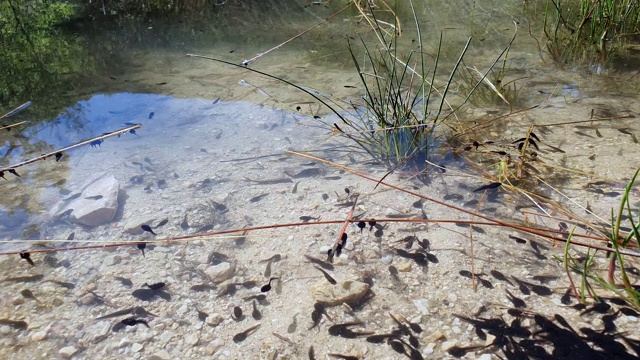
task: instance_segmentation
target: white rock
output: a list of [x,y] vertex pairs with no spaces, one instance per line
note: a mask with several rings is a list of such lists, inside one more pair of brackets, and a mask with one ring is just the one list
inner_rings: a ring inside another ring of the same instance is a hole
[[171,355],[165,350],[160,350],[162,351],[157,352],[150,357],[149,360],[169,360],[171,359]]
[[365,283],[356,281],[346,280],[348,281],[339,281],[335,286],[325,281],[316,284],[311,287],[311,291],[312,295],[316,301],[326,305],[333,306],[345,303],[356,302],[366,295],[369,290],[369,285]]
[[207,325],[211,326],[215,326],[214,327],[220,324],[224,320],[220,314],[216,313],[212,314],[210,314],[206,319],[205,321]]
[[210,342],[210,343],[208,347],[213,349],[213,353],[214,353],[223,346],[224,346],[224,342],[221,338],[217,338]]
[[31,342],[37,342],[42,341],[46,339],[48,334],[46,330],[41,330],[43,331],[33,332],[35,333],[31,334],[30,339]]
[[198,344],[199,340],[198,336],[195,334],[190,334],[185,337],[185,342],[187,345],[194,346]]
[[441,345],[441,350],[446,352],[457,345],[457,341],[453,340],[447,340],[449,341],[444,341]]
[[173,332],[169,331],[165,331],[160,335],[160,339],[163,343],[167,343],[173,338],[175,334]]
[[413,302],[416,307],[420,313],[424,315],[428,315],[429,313],[429,307],[428,300],[426,299],[415,299],[417,300],[413,300]]
[[491,354],[487,353],[485,354],[483,354],[476,359],[479,360],[492,360],[493,358],[493,356]]
[[78,350],[78,349],[72,346],[66,346],[68,347],[61,348],[59,351],[59,355],[64,358],[71,358]]
[[137,235],[141,234],[145,231],[141,229],[141,225],[145,224],[150,225],[156,220],[156,216],[152,215],[148,215],[146,216],[142,216],[134,218],[127,222],[124,226],[124,231],[127,233]]
[[62,200],[51,209],[50,215],[55,218],[59,217],[64,214],[70,212],[70,219],[80,224],[93,227],[107,223],[113,220],[118,207],[118,195],[120,188],[120,184],[113,175],[102,173],[93,175],[89,178],[83,187],[81,193],[75,198],[66,198],[66,200]]
[[208,267],[205,272],[213,282],[221,282],[226,280],[230,278],[234,275],[236,268],[235,263],[222,262],[220,264]]
[[132,343],[131,350],[134,352],[139,352],[143,349],[143,345],[139,343],[134,343],[133,345]]

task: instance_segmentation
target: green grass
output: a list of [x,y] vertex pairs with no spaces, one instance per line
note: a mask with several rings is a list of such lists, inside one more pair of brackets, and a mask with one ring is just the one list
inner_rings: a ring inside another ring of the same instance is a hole
[[[563,262],[575,293],[584,302],[587,296],[598,300],[599,296],[592,283],[597,284],[600,288],[615,294],[637,309],[640,309],[640,292],[637,287],[632,284],[636,282],[631,280],[627,265],[629,258],[626,254],[632,248],[637,250],[640,246],[640,211],[633,213],[630,198],[631,191],[640,172],[640,167],[625,188],[617,213],[612,209],[611,215],[610,232],[606,231],[611,250],[606,255],[608,266],[605,277],[594,268],[597,260],[597,251],[593,252],[589,249],[582,264],[569,254],[569,245],[573,232],[571,232],[566,244],[563,259],[557,259]],[[580,275],[581,279],[580,289],[578,290],[571,277],[569,269]],[[627,235],[621,231],[623,218],[627,219],[630,231]],[[618,270],[620,275],[615,277]],[[634,216],[639,216],[635,221]]]
[[552,59],[558,64],[586,63],[590,65],[599,65],[603,67],[609,65],[615,57],[623,57],[627,45],[640,32],[640,4],[635,0],[547,0],[544,16],[544,29],[547,39],[546,47]]

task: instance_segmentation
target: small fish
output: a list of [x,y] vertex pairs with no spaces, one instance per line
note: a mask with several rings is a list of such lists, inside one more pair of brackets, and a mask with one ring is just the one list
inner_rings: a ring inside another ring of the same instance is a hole
[[156,85],[161,86],[165,85],[168,83],[166,82],[159,82],[157,83],[156,84]]
[[152,229],[149,225],[144,224],[140,226],[143,231],[149,232],[154,235],[157,235]]
[[103,197],[103,195],[94,195],[96,196],[91,196],[85,197],[85,199],[96,200],[102,199]]
[[155,112],[150,112],[148,116],[149,121],[151,119],[152,119],[155,114],[153,113]]
[[321,272],[329,283],[333,285],[336,285],[337,283],[335,279],[329,275],[326,271],[319,267],[315,266],[314,267],[314,268]]
[[19,253],[21,259],[25,259],[31,266],[35,266],[35,264],[31,258],[30,253],[25,251],[23,251]]
[[239,343],[244,341],[251,333],[258,329],[261,325],[262,324],[257,324],[241,332],[234,335],[232,339],[235,343]]
[[236,321],[240,321],[244,319],[243,313],[242,309],[238,306],[235,306],[233,309],[233,319]]
[[485,190],[494,189],[500,187],[502,184],[499,182],[495,182],[487,185],[482,186],[472,191],[475,192],[479,192]]
[[274,280],[278,280],[280,279],[276,277],[272,277],[271,279],[270,277],[268,284],[265,285],[261,287],[261,292],[267,292],[271,290],[272,286],[271,287],[271,282]]
[[167,285],[163,282],[157,282],[159,283],[147,284],[149,283],[144,283],[143,286],[145,286],[151,289],[152,290],[159,290],[165,287]]
[[321,217],[304,216],[300,216],[299,219],[303,222],[308,222],[312,220],[319,220],[320,218]]
[[256,301],[254,300],[253,299],[252,305],[253,309],[252,311],[252,315],[253,319],[257,320],[261,320],[262,316],[262,315],[259,310],[258,310]]
[[263,194],[262,194],[255,196],[250,199],[249,198],[249,202],[254,203],[258,202],[268,195],[269,195],[269,193],[265,193]]

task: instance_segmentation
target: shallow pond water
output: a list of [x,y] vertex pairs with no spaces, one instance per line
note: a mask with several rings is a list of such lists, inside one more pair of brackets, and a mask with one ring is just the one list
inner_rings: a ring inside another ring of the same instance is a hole
[[[262,13],[251,6],[232,15],[218,28],[212,23],[155,23],[91,32],[88,41],[104,41],[111,36],[121,39],[118,57],[93,76],[82,76],[85,87],[55,119],[35,121],[26,109],[17,119],[34,120],[32,126],[3,134],[5,166],[138,123],[141,128],[63,152],[59,160],[50,158],[16,169],[20,177],[6,172],[1,198],[3,252],[19,252],[1,258],[0,352],[12,358],[248,359],[331,358],[348,355],[366,359],[435,358],[456,357],[489,359],[521,352],[534,357],[544,352],[559,358],[598,358],[615,350],[621,358],[634,358],[633,341],[612,334],[612,321],[620,333],[635,328],[639,319],[622,304],[604,311],[569,307],[566,298],[569,281],[560,262],[565,244],[516,230],[518,226],[556,231],[559,239],[581,219],[606,224],[638,162],[635,115],[640,109],[636,98],[617,96],[607,78],[553,68],[544,62],[530,38],[517,43],[510,55],[512,78],[521,78],[519,107],[469,105],[435,135],[439,141],[425,169],[400,168],[388,175],[390,169],[334,130],[343,121],[305,93],[246,70],[184,56],[189,52],[235,59],[239,63],[282,42],[341,9],[336,3],[327,8],[313,6]],[[314,32],[259,59],[250,67],[291,80],[328,100],[358,101],[363,91],[344,44],[344,33],[366,32],[351,10]],[[511,16],[521,15],[519,8],[498,10],[475,7],[472,25],[498,21],[501,27],[454,26],[456,17],[469,16],[470,7],[437,4],[418,9],[433,29],[449,29],[452,62],[470,32],[479,32],[487,45],[472,48],[467,66],[488,67],[512,34]],[[507,152],[515,163],[519,160],[518,141],[532,127],[538,138],[537,160],[529,162],[525,180],[494,187],[497,169]],[[594,228],[575,228],[580,240],[600,247]],[[336,243],[343,244],[332,265],[322,261]],[[607,259],[597,258],[592,267],[605,270]],[[577,258],[586,256],[586,249],[577,247],[570,253]],[[464,97],[460,87],[452,89],[454,102]],[[265,31],[274,23],[283,27],[282,33]],[[234,20],[242,26],[235,38],[231,36]],[[570,332],[559,319],[567,319],[577,331]],[[191,28],[193,36],[171,37]],[[611,335],[602,340],[589,329]],[[350,121],[357,111],[340,112]],[[302,16],[288,22],[296,9]]]

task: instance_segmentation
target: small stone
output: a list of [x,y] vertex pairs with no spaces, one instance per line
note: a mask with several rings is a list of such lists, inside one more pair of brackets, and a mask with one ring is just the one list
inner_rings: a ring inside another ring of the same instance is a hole
[[457,345],[457,341],[453,340],[448,340],[450,341],[446,341],[441,344],[441,350],[445,352],[446,352],[451,349]]
[[198,344],[199,340],[198,336],[195,334],[190,334],[185,337],[185,342],[186,344],[191,346],[195,346]]
[[410,272],[412,267],[411,264],[411,262],[400,262],[396,267],[399,272]]
[[67,359],[72,357],[78,350],[78,349],[72,346],[66,346],[68,347],[64,347],[59,350],[59,355],[62,357]]
[[422,353],[425,355],[428,355],[433,354],[434,350],[436,344],[434,343],[430,343],[423,349]]
[[488,346],[489,346],[495,343],[496,336],[489,334],[486,335],[485,345]]
[[211,355],[213,354],[222,347],[224,346],[224,342],[221,338],[217,338],[212,341],[211,341],[207,347],[206,351],[208,352],[211,351]]
[[88,293],[80,299],[81,304],[86,306],[91,304],[95,301],[96,297],[92,293]]
[[150,357],[149,360],[170,360],[171,358],[170,354],[165,350],[160,350],[162,351],[157,352]]
[[491,354],[487,353],[485,354],[483,354],[476,359],[477,360],[492,360],[493,358],[493,356]]
[[30,339],[31,342],[37,342],[42,341],[46,339],[48,334],[46,330],[42,330],[44,331],[33,332],[35,333],[31,334]]
[[121,257],[118,255],[111,255],[104,257],[104,259],[103,264],[106,266],[110,266],[119,264],[121,260]]
[[346,280],[348,281],[341,281],[334,285],[327,283],[326,281],[320,282],[312,286],[311,291],[312,295],[316,301],[329,306],[335,306],[344,303],[349,303],[356,302],[366,295],[369,290],[369,285],[365,283],[356,281]]
[[11,327],[7,325],[3,325],[5,326],[0,327],[0,333],[3,334],[9,334],[11,331]]
[[134,343],[133,345],[132,343],[131,350],[134,352],[139,352],[143,349],[143,345],[139,343]]
[[420,313],[424,315],[428,315],[429,313],[429,307],[428,300],[426,299],[416,299],[412,301]]
[[218,283],[226,280],[230,278],[235,274],[236,265],[228,262],[221,262],[223,263],[206,268],[205,272],[209,277],[212,281]]
[[134,218],[127,222],[124,226],[124,231],[129,234],[138,235],[144,233],[144,230],[142,230],[141,225],[145,224],[150,225],[155,221],[157,217],[152,215],[143,216]]
[[220,324],[224,320],[220,314],[216,313],[212,314],[211,314],[206,318],[205,322],[207,325],[215,327],[216,326]]
[[175,334],[173,332],[169,331],[165,331],[160,335],[160,339],[163,343],[167,343],[173,338]]

